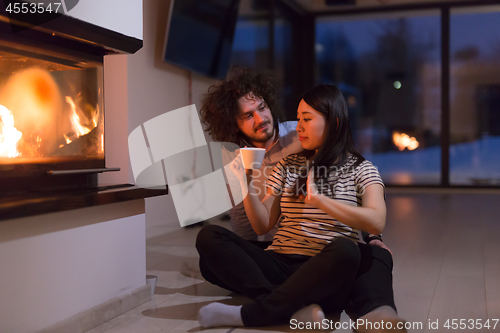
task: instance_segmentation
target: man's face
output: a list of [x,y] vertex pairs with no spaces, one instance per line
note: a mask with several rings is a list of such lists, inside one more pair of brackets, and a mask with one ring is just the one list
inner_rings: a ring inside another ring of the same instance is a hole
[[237,119],[238,128],[248,140],[252,142],[265,143],[273,139],[274,131],[274,126],[271,112],[264,100],[256,96],[252,92],[238,99],[240,111],[236,119]]

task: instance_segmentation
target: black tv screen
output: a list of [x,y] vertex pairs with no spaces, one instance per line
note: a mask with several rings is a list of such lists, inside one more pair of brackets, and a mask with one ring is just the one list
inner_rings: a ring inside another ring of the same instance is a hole
[[233,37],[238,14],[239,0],[172,0],[169,22],[167,29],[164,56],[164,61],[214,78],[225,78],[229,66]]

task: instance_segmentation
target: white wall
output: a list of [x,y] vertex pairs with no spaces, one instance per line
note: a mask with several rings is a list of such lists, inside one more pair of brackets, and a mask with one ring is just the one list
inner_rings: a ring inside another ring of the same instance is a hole
[[0,222],[0,332],[12,333],[35,332],[52,325],[123,294],[129,292],[145,285],[145,220],[143,199],[127,202],[4,221]]
[[115,31],[119,32],[127,36],[142,39],[142,0],[80,0],[76,6],[66,14],[68,15],[93,24],[99,26]]
[[[122,113],[119,120],[123,123],[127,123],[129,133],[144,122],[164,113],[188,105],[188,71],[163,62],[162,55],[170,1],[166,0],[145,0],[143,6],[144,36],[142,49],[132,55],[120,56],[112,55],[105,58],[105,109],[107,114],[113,108],[126,109],[126,113]],[[104,175],[100,177],[100,182],[134,182],[129,162],[127,143],[122,127],[116,129],[117,135],[110,139],[107,131],[106,138],[106,148],[109,140],[121,142],[120,156],[111,156],[116,153],[106,150],[107,167],[121,167],[123,171],[112,175]],[[148,227],[164,225],[180,226],[173,204],[171,194],[164,196],[146,199],[146,223]],[[199,108],[199,97],[216,81],[193,73],[192,93],[193,101]],[[116,127],[106,119],[106,130],[110,126]]]
[[[65,8],[69,10],[66,15],[91,23],[95,25],[109,29],[134,38],[142,39],[142,0],[79,0],[75,7],[71,9]],[[51,6],[51,10],[57,10],[61,13],[64,12],[64,6]],[[35,0],[24,0],[33,3],[42,3],[41,1]],[[62,0],[65,5],[67,0]]]

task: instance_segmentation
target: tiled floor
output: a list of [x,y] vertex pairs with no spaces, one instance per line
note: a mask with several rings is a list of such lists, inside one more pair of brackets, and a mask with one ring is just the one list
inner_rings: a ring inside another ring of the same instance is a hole
[[[388,219],[384,237],[385,243],[392,249],[394,256],[394,286],[396,302],[400,315],[412,323],[421,323],[422,328],[410,329],[409,332],[449,332],[443,327],[447,319],[465,319],[485,322],[488,318],[492,327],[495,319],[500,319],[500,193],[478,193],[456,192],[450,193],[409,190],[389,190],[387,198]],[[285,326],[257,329],[234,328],[202,329],[195,318],[200,307],[214,301],[221,301],[228,304],[240,304],[246,300],[205,282],[199,273],[197,252],[194,247],[194,240],[200,228],[157,227],[147,230],[147,273],[159,276],[155,292],[151,301],[105,323],[89,332],[94,333],[211,332],[292,332],[297,331]],[[476,332],[500,332],[500,322],[495,329],[468,329],[463,331]],[[229,227],[228,223],[215,218],[209,222]],[[439,329],[429,329],[429,321],[434,323],[438,320]],[[341,320],[346,322],[348,318],[343,314]]]

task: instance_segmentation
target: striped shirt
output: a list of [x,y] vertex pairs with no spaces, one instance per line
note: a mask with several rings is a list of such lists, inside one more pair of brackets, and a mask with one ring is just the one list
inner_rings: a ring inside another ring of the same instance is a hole
[[[296,181],[302,169],[306,167],[308,162],[305,156],[295,154],[284,158],[277,164],[266,183],[266,187],[270,187],[277,193],[281,193],[281,214],[279,222],[279,229],[274,237],[273,242],[267,249],[280,253],[289,254],[297,254],[313,256],[321,251],[334,237],[342,237],[350,239],[355,242],[359,241],[358,231],[346,225],[295,196]],[[370,162],[366,160],[356,166],[357,158],[351,154],[344,165],[338,168],[331,168],[327,179],[316,181],[319,193],[351,206],[361,206],[364,189],[371,184],[379,184],[384,185],[376,167]]]
[[[252,185],[258,189],[259,199],[262,200],[265,195],[265,184],[269,176],[277,164],[282,158],[292,154],[297,154],[303,150],[296,131],[292,130],[286,134],[279,137],[278,141],[266,151],[261,169],[253,173]],[[243,239],[255,241],[260,240],[270,242],[273,238],[279,225],[277,223],[274,228],[264,235],[259,237],[253,229],[248,219],[243,202],[241,202],[232,208],[229,212],[231,218],[230,223],[232,231]],[[246,146],[255,147],[251,144],[243,141],[240,145],[242,147]],[[284,131],[280,129],[280,134]]]

